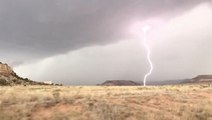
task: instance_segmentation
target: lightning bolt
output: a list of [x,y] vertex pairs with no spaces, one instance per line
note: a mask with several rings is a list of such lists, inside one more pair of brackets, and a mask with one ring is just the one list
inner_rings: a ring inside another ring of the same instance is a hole
[[143,81],[143,85],[146,86],[146,81],[149,75],[150,76],[152,74],[153,68],[154,70],[153,64],[150,57],[151,55],[151,51],[149,46],[147,42],[146,35],[147,31],[150,29],[149,26],[145,26],[144,28],[143,26],[144,38],[144,45],[146,49],[147,53],[147,57],[146,55],[149,65],[150,65],[150,69],[148,73],[146,74],[145,75]]

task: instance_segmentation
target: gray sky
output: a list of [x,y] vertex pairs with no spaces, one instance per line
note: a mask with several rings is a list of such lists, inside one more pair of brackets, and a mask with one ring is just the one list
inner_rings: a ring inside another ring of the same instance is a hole
[[25,77],[40,81],[52,81],[67,84],[97,84],[109,79],[128,79],[138,81],[142,81],[144,75],[148,70],[148,64],[145,57],[146,55],[142,42],[142,31],[139,30],[143,25],[148,24],[152,27],[148,34],[148,41],[152,51],[151,57],[154,63],[155,68],[149,80],[155,80],[176,79],[189,78],[199,74],[212,74],[212,56],[211,52],[212,48],[212,5],[211,0],[115,0],[23,0],[0,0],[0,61],[9,63],[17,73]]

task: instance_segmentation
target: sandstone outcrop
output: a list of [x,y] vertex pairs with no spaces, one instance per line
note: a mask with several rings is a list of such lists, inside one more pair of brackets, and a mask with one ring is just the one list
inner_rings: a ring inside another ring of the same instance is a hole
[[33,81],[27,78],[23,78],[17,75],[9,65],[5,64],[0,62],[0,86],[4,86],[11,85],[9,86],[18,85],[50,85],[48,84],[47,84],[43,82],[39,82]]
[[8,77],[11,73],[12,74],[13,71],[11,67],[6,64],[4,64],[0,62],[0,74]]

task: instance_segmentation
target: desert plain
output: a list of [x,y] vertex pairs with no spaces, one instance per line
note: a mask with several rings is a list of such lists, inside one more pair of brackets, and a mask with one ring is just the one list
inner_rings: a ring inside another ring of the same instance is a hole
[[185,84],[179,85],[157,86],[149,86],[145,87],[141,86],[12,86],[14,87],[6,86],[0,86],[0,120],[212,120],[212,83],[206,83],[204,84]]

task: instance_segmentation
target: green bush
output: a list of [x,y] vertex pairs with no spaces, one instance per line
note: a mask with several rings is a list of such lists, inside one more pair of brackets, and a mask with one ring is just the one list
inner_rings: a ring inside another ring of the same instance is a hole
[[10,85],[9,84],[5,79],[0,79],[0,86]]
[[22,84],[22,81],[17,79],[13,79],[13,81],[12,79],[13,83],[18,84]]

